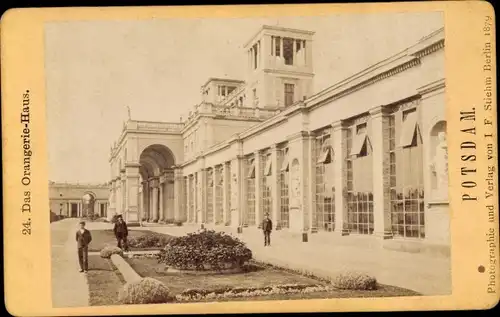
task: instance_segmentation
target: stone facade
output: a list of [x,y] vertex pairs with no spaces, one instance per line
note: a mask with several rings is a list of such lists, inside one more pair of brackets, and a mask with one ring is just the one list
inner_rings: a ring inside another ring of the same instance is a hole
[[108,184],[86,184],[64,183],[49,182],[49,196],[50,212],[66,217],[84,217],[89,213],[93,213],[97,214],[101,217],[107,217],[108,212],[109,192]]
[[312,93],[313,67],[312,60],[313,32],[265,26],[247,43],[248,65],[247,81],[211,78],[201,89],[203,102],[196,106],[186,119],[179,123],[127,121],[117,142],[112,146],[110,158],[111,172],[109,218],[115,213],[124,214],[128,222],[169,222],[176,221],[222,225],[245,228],[258,228],[265,212],[269,214],[277,229],[301,233],[318,233],[337,234],[347,237],[357,235],[370,236],[383,242],[385,246],[400,249],[406,245],[431,246],[449,249],[449,213],[445,183],[446,147],[443,141],[446,133],[444,63],[444,29],[438,30],[407,49],[348,78],[316,94]]

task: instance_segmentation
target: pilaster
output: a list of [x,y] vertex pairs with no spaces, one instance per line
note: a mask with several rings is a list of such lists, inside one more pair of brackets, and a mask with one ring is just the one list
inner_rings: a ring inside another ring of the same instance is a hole
[[347,129],[341,121],[337,121],[332,124],[333,131],[332,140],[334,172],[335,200],[335,225],[334,234],[349,235],[348,222],[347,204],[345,195],[347,188],[347,176],[346,159],[348,155],[346,141]]
[[244,180],[242,177],[242,157],[239,157],[232,159],[230,164],[231,190],[231,206],[230,210],[231,214],[231,226],[236,227],[241,227],[243,224],[243,215],[246,211],[245,209],[243,193],[244,193]]
[[207,199],[206,194],[207,176],[206,174],[207,172],[205,168],[201,169],[197,172],[198,176],[197,189],[198,196],[197,211],[198,218],[197,219],[197,223],[205,223],[206,219],[206,213]]
[[273,222],[276,229],[279,229],[280,217],[280,188],[279,177],[280,169],[278,157],[278,152],[279,150],[276,144],[271,146],[269,159],[271,160],[271,174],[270,178],[271,182],[270,186],[271,188],[271,218]]
[[373,152],[373,188],[374,228],[374,234],[379,237],[385,239],[392,238],[390,207],[389,176],[389,137],[384,135],[385,127],[389,122],[389,118],[385,108],[380,106],[370,110],[371,122],[371,129],[370,134],[372,142]]
[[151,198],[151,204],[152,208],[151,209],[151,222],[157,222],[159,218],[158,197],[159,185],[159,181],[158,177],[153,177],[150,182]]
[[158,204],[159,208],[159,213],[158,222],[163,222],[166,218],[164,213],[165,213],[164,207],[165,193],[166,179],[165,174],[164,174],[160,176],[159,180],[159,184],[158,188],[159,192]]
[[174,221],[185,221],[183,214],[187,214],[187,210],[183,210],[183,208],[187,208],[187,201],[184,207],[183,201],[184,197],[187,197],[187,193],[183,193],[183,183],[184,179],[183,177],[182,168],[176,166],[174,169]]
[[224,162],[222,168],[223,187],[222,188],[222,223],[227,226],[231,224],[227,221],[231,218],[227,216],[229,212],[230,214],[230,198],[231,198],[228,194],[230,190],[231,183],[230,182],[230,165],[226,162]]
[[262,197],[262,191],[261,184],[263,175],[261,169],[261,157],[259,151],[254,151],[255,177],[255,223],[256,227],[261,228],[263,218],[263,214]]

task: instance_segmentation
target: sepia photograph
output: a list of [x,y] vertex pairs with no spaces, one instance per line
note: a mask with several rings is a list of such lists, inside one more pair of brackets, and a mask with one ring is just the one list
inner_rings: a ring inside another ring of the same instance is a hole
[[442,12],[412,12],[259,18],[181,18],[140,20],[48,21],[44,26],[48,175],[53,308],[139,304],[422,296],[451,294],[450,217],[448,198],[448,154],[445,100],[444,16]]

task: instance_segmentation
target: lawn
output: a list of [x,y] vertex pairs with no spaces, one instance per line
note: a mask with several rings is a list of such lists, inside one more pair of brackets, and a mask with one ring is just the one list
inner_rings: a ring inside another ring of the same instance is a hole
[[[91,230],[92,237],[92,241],[89,247],[89,251],[93,252],[97,252],[104,248],[107,245],[117,246],[116,238],[112,229],[107,229],[105,230]],[[151,235],[162,236],[169,239],[173,237],[166,234],[158,233],[147,230],[129,230],[128,239],[135,238],[145,235]],[[130,247],[130,251],[139,250],[157,250],[160,248],[143,248],[141,249]]]
[[119,271],[114,266],[110,260],[102,258],[98,255],[91,255],[89,258],[89,269],[87,276],[89,287],[89,305],[94,306],[119,305],[118,294],[120,290],[125,282]]
[[[159,280],[166,284],[174,295],[178,294],[187,289],[193,288],[200,289],[212,290],[229,287],[231,288],[240,287],[253,287],[260,288],[265,286],[291,284],[314,285],[325,285],[324,281],[310,277],[287,271],[274,268],[254,266],[247,272],[231,274],[200,275],[184,274],[175,275],[165,273],[163,264],[159,264],[156,259],[146,258],[133,258],[127,260],[134,270],[143,277],[151,277]],[[380,285],[379,289],[371,291],[334,290],[326,292],[319,292],[303,294],[287,294],[236,298],[226,299],[231,301],[240,300],[250,301],[253,300],[274,300],[297,299],[330,298],[367,297],[379,297],[412,296],[419,294],[409,290],[391,286]]]

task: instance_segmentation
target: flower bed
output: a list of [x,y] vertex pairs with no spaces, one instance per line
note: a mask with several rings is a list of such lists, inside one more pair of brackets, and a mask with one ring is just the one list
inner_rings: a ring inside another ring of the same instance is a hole
[[165,246],[172,237],[152,232],[151,233],[138,236],[132,237],[128,239],[128,243],[129,247],[140,249],[149,248],[161,248]]
[[[91,230],[92,238],[93,238],[91,243],[89,246],[89,251],[94,252],[98,252],[102,249],[107,246],[116,246],[117,242],[116,238],[112,229],[100,229],[98,230]],[[153,232],[149,230],[137,230],[129,230],[129,234],[128,238],[129,246],[131,251],[140,250],[148,250],[146,249],[160,250],[162,247],[144,247],[140,248],[135,246],[130,245],[130,241],[135,239],[141,236],[155,236],[155,238],[148,238],[148,240],[153,241],[158,241],[158,237],[160,237],[161,241],[167,241],[173,237],[169,235]]]
[[212,230],[205,230],[203,229],[195,233],[191,233],[185,236],[174,238],[170,240],[158,256],[159,262],[178,270],[195,270],[199,271],[208,270],[220,271],[225,270],[232,270],[241,267],[252,258],[252,253],[242,241],[230,235]]
[[189,289],[175,296],[176,300],[181,302],[184,301],[197,301],[210,299],[212,300],[233,298],[250,297],[261,296],[293,294],[304,293],[302,294],[317,292],[325,292],[330,290],[330,287],[326,285],[311,285],[289,284],[284,285],[277,285],[258,288],[254,287],[246,288],[242,287],[230,288],[222,288],[214,290],[196,289]]

